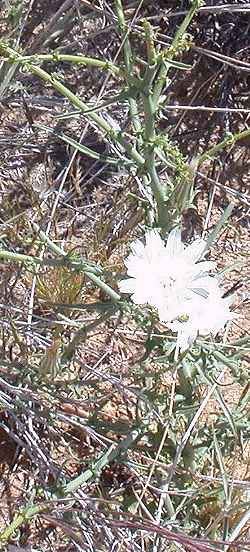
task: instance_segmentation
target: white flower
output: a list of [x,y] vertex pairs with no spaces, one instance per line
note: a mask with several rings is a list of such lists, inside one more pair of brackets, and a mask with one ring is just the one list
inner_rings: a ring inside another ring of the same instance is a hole
[[194,341],[198,335],[217,334],[224,327],[227,322],[234,319],[237,315],[230,312],[229,307],[232,301],[230,297],[222,299],[220,287],[217,285],[207,298],[200,297],[192,298],[192,300],[184,305],[183,315],[168,325],[168,326],[172,331],[177,332],[177,350],[185,351]]
[[205,241],[197,240],[185,248],[181,240],[181,232],[175,229],[170,232],[166,245],[157,231],[151,230],[146,233],[146,245],[137,239],[131,246],[132,252],[125,261],[128,274],[131,278],[120,282],[119,287],[121,292],[132,294],[132,301],[137,304],[149,304],[158,310],[160,320],[166,322],[171,321],[183,313],[183,304],[194,296],[199,295],[207,297],[214,284],[214,280],[207,272],[213,268],[215,264],[207,261],[198,262],[205,248]]
[[159,268],[165,250],[164,243],[161,239],[158,233],[152,230],[147,233],[145,237],[146,241],[145,247],[140,240],[137,240],[131,244],[131,248],[132,252],[125,261],[128,275],[132,278],[124,280],[119,283],[119,288],[122,293],[132,294],[132,299],[135,304],[149,304],[153,307],[159,298],[160,291],[159,288]]
[[140,240],[136,240],[131,246],[132,252],[125,261],[129,278],[120,282],[119,287],[121,292],[131,294],[133,302],[137,304],[147,304],[157,309],[160,321],[166,324],[173,332],[177,332],[177,355],[179,350],[184,351],[191,345],[198,335],[215,334],[225,326],[226,322],[236,317],[229,310],[231,298],[222,299],[222,292],[219,287],[218,280],[209,274],[210,270],[214,268],[214,263],[200,260],[204,252],[206,244],[204,240],[198,239],[186,248],[181,240],[181,232],[177,229],[173,229],[169,234],[166,245],[157,231],[151,230],[146,233],[144,245]]

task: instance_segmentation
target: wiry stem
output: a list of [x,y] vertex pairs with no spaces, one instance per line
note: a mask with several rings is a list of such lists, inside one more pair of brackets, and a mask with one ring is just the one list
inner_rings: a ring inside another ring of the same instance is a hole
[[203,3],[203,0],[193,0],[191,7],[184,20],[177,31],[172,42],[170,50],[167,53],[167,58],[165,59],[163,58],[160,70],[158,76],[157,81],[154,88],[153,97],[153,102],[155,106],[157,106],[163,89],[165,85],[167,76],[171,65],[168,64],[168,59],[172,60],[178,49],[179,42],[180,42],[190,23],[200,7]]
[[[22,63],[26,62],[34,64],[38,62],[50,61],[61,62],[65,62],[77,64],[86,66],[95,67],[109,71],[117,76],[122,75],[122,70],[114,64],[108,61],[103,61],[96,58],[92,58],[80,55],[62,54],[56,53],[51,54],[37,54],[28,56],[24,56],[20,55],[17,60],[15,55],[12,62],[18,63]],[[11,58],[8,56],[7,61],[11,62]]]
[[[132,52],[129,37],[128,31],[125,19],[124,12],[121,0],[115,0],[116,10],[118,22],[123,39],[123,51],[124,59],[126,70],[126,80],[129,85],[130,78],[134,71],[132,57]],[[136,99],[130,96],[128,99],[130,109],[130,113],[131,121],[133,125],[138,138],[138,143],[141,144],[142,137],[141,136],[141,130],[142,132],[141,124],[139,116],[138,107]]]
[[[144,158],[139,153],[134,146],[129,143],[120,132],[115,131],[110,124],[107,123],[104,119],[90,109],[88,105],[72,92],[54,76],[49,74],[43,69],[29,62],[25,62],[22,64],[30,70],[34,74],[44,81],[51,84],[53,88],[65,97],[76,107],[91,120],[102,130],[107,133],[111,140],[120,144],[125,150],[138,167],[142,168],[144,164]],[[7,53],[10,59],[14,62],[19,62],[21,57],[22,56],[6,45],[0,44],[2,52]]]
[[94,273],[95,269],[90,266],[83,261],[79,260],[72,260],[68,257],[65,256],[61,259],[41,259],[41,258],[7,251],[3,250],[0,250],[0,258],[4,259],[9,261],[16,262],[30,263],[34,265],[49,266],[65,266],[81,271],[98,287],[105,293],[114,301],[120,301],[120,295],[112,289],[109,285],[104,282]]
[[149,63],[144,80],[144,86],[141,92],[144,107],[145,125],[144,135],[145,149],[144,148],[145,161],[147,172],[150,178],[150,184],[157,204],[158,220],[158,225],[162,228],[166,227],[166,222],[165,195],[164,189],[157,172],[155,154],[156,141],[155,118],[155,107],[153,101],[152,85],[157,71],[156,55],[154,50],[151,26],[148,23],[144,25],[146,34],[148,58]]
[[199,165],[204,161],[207,159],[212,158],[218,153],[222,150],[228,147],[232,146],[238,141],[242,139],[247,138],[250,134],[250,128],[248,128],[243,131],[235,134],[231,134],[225,137],[222,141],[211,148],[201,155],[197,160],[197,164]]

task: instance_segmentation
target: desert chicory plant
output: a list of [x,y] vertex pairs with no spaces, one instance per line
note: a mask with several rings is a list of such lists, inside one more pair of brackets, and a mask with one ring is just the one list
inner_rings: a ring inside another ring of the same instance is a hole
[[131,294],[133,302],[137,304],[147,304],[158,311],[159,320],[167,325],[173,332],[177,332],[177,350],[185,351],[192,344],[198,335],[216,334],[227,322],[235,317],[229,310],[231,299],[222,297],[223,292],[219,286],[218,279],[209,272],[215,269],[215,263],[202,259],[207,243],[201,239],[195,240],[191,245],[185,246],[181,240],[181,233],[179,229],[173,229],[169,234],[166,245],[156,230],[149,230],[145,237],[145,246],[139,239],[131,244],[131,253],[125,261],[129,278],[120,282],[119,287],[121,292]]

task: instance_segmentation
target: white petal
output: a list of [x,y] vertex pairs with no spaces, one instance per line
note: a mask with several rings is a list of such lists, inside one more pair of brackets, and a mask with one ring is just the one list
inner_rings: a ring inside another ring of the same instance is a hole
[[195,265],[198,271],[198,268],[202,273],[206,272],[210,272],[210,271],[215,269],[216,267],[216,263],[212,261],[201,261]]
[[141,258],[135,256],[131,254],[124,262],[127,268],[128,275],[135,278],[140,277],[144,274],[150,272],[151,268],[150,264],[148,262]]
[[170,233],[167,240],[166,248],[166,252],[169,257],[172,257],[181,255],[184,251],[184,245],[181,240],[181,232],[179,228],[174,228]]
[[215,294],[220,295],[220,289],[219,287],[217,278],[213,276],[209,275],[205,273],[206,274],[199,274],[194,277],[192,283],[194,287],[201,287],[207,289],[210,293],[214,293]]
[[146,234],[145,238],[146,240],[146,247],[154,253],[163,253],[165,248],[164,247],[164,243],[160,236],[158,231],[154,230],[149,230]]
[[183,352],[191,346],[196,338],[198,333],[198,331],[193,325],[190,321],[183,322],[179,321],[176,321],[168,325],[170,329],[174,332],[177,332],[177,348],[182,352]]
[[191,291],[196,294],[203,298],[207,299],[209,297],[209,293],[208,290],[207,290],[203,288],[191,288]]
[[137,240],[131,244],[131,248],[132,252],[129,256],[125,263],[127,264],[130,260],[135,262],[136,260],[150,264],[154,264],[158,262],[158,259],[164,255],[165,250],[164,243],[159,234],[156,230],[150,230],[146,233],[145,238],[146,243],[145,245],[139,240]]
[[148,283],[147,281],[143,282],[139,281],[136,281],[137,286],[136,284],[134,291],[133,298],[134,303],[139,304],[148,304],[153,307],[156,308],[159,303],[159,297],[157,287],[156,289],[154,285]]
[[132,255],[140,257],[144,257],[145,247],[141,240],[138,239],[131,243],[130,248],[131,246]]
[[196,326],[198,330],[201,335],[206,335],[210,333],[216,334],[224,327],[227,322],[233,318],[233,314],[229,310],[227,302],[218,295],[214,294],[215,295],[210,295],[208,299],[199,298],[198,300],[196,295],[195,300],[191,301],[190,305],[189,316],[194,326]]
[[131,294],[134,293],[135,285],[135,279],[131,278],[130,279],[126,279],[119,282],[118,285],[120,292],[123,293]]
[[197,262],[201,257],[206,245],[205,241],[201,239],[196,239],[192,244],[188,245],[184,252],[184,257],[192,262]]
[[177,341],[181,352],[183,352],[188,349],[192,345],[195,340],[197,336],[197,332],[196,330],[192,328],[192,330],[187,328],[186,329],[178,333]]
[[[226,304],[228,308],[230,306],[231,306],[235,299],[235,297],[233,293],[232,295],[230,295],[222,299],[225,306]],[[219,290],[222,292],[225,290]],[[237,316],[236,313],[235,316]]]

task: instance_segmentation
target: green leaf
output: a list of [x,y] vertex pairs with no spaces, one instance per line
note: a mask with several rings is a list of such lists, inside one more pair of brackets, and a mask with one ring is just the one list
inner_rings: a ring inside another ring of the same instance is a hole
[[206,241],[206,245],[204,251],[204,252],[208,249],[209,249],[212,244],[216,239],[219,235],[221,230],[229,218],[233,210],[234,206],[233,204],[229,204],[222,215],[220,219],[213,230],[208,237]]
[[48,132],[56,136],[63,141],[70,145],[75,149],[94,159],[98,160],[104,163],[115,165],[121,165],[121,159],[117,158],[117,159],[104,154],[100,154],[97,152],[81,144],[72,138],[66,135],[62,132],[59,132],[44,125],[36,124],[35,127]]

